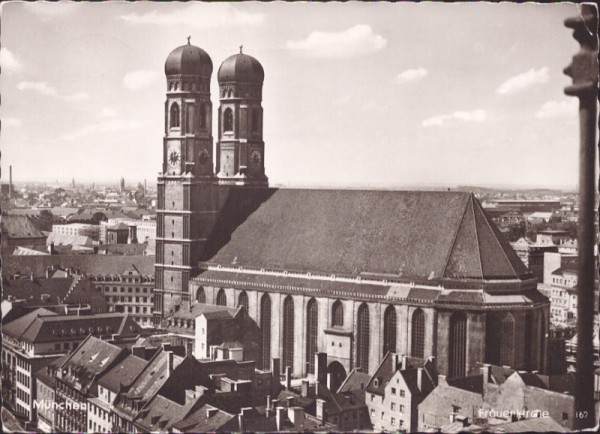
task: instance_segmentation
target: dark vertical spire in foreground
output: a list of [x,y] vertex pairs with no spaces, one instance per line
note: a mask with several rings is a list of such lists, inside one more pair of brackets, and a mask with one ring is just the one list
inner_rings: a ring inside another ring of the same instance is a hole
[[597,36],[598,22],[596,5],[584,3],[581,7],[580,16],[565,19],[565,26],[573,29],[573,36],[581,45],[580,51],[574,55],[571,64],[563,71],[572,78],[572,85],[565,88],[565,94],[579,97],[580,138],[579,201],[578,236],[577,335],[576,388],[575,403],[575,430],[595,427],[596,423],[594,400],[594,366],[593,335],[595,262],[594,257],[594,244],[596,237],[594,233],[595,173],[596,142],[595,133],[597,125],[598,59],[598,43]]

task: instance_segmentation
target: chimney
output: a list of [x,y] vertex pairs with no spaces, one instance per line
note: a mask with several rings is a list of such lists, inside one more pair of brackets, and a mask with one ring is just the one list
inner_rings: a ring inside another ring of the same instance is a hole
[[265,414],[267,418],[271,416],[270,415],[272,408],[271,396],[269,395],[267,395],[267,399],[266,410]]
[[9,199],[12,199],[12,165],[10,165],[9,168]]
[[138,243],[137,236],[137,226],[133,225],[128,225],[128,238],[127,243],[130,244],[136,244]]
[[301,392],[301,396],[304,397],[308,397],[309,395],[309,381],[307,380],[302,380]]
[[288,408],[288,417],[293,424],[295,429],[299,429],[303,427],[304,421],[304,410],[303,408],[299,406],[294,406],[296,407],[292,407]]
[[286,366],[285,369],[285,388],[289,390],[290,388],[291,390],[292,369],[290,366]]
[[315,354],[315,376],[318,382],[322,384],[326,384],[327,380],[327,353],[320,352]]
[[438,374],[438,385],[447,385],[446,375]]
[[325,422],[326,416],[326,414],[325,405],[326,401],[320,398],[316,400],[316,416],[319,421],[324,422]]
[[401,370],[403,370],[407,369],[407,356],[403,354],[401,356]]
[[419,367],[417,370],[417,387],[420,393],[421,392],[422,394],[423,390],[423,368]]
[[239,426],[239,432],[243,433],[247,431],[246,429],[246,425],[249,415],[249,411],[253,409],[249,407],[244,407],[243,409],[242,407],[238,416]]
[[281,383],[280,361],[280,359],[278,358],[273,358],[271,361],[271,368],[273,379],[273,387],[274,389],[278,389]]
[[488,364],[484,364],[481,368],[482,375],[483,379],[482,396],[485,397],[488,391],[488,387],[490,374],[490,365]]
[[278,432],[282,432],[283,430],[284,414],[284,410],[286,410],[282,407],[277,407],[276,410],[276,429]]
[[51,254],[51,255],[56,253],[55,250],[54,242],[50,242],[50,244],[48,246],[48,253]]
[[454,423],[456,421],[457,413],[453,412],[452,413],[451,412],[449,416],[450,420],[450,423]]
[[392,353],[391,356],[392,356],[393,364],[393,370],[395,371],[401,368],[400,363],[401,365],[401,358],[402,356],[396,353]]

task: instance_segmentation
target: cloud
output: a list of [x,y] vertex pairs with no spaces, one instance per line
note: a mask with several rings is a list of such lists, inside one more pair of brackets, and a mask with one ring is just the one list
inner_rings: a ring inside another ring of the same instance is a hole
[[112,118],[116,116],[117,114],[117,110],[110,108],[106,107],[108,108],[104,108],[98,115],[98,117],[103,118]]
[[577,98],[572,98],[567,100],[557,101],[549,101],[543,104],[539,111],[535,115],[536,118],[541,119],[562,118],[576,116],[578,111],[578,106],[579,104]]
[[264,15],[258,13],[241,11],[236,7],[230,4],[216,4],[192,3],[188,5],[169,12],[164,12],[154,11],[142,14],[136,13],[132,13],[120,16],[120,19],[128,23],[136,25],[160,25],[167,26],[178,25],[187,26],[197,29],[220,29],[226,27],[237,27],[247,25],[254,26],[262,23],[264,19]]
[[310,57],[323,58],[350,58],[357,57],[377,52],[384,48],[388,41],[382,36],[374,34],[372,29],[369,25],[359,24],[355,26],[339,32],[333,32],[313,31],[307,38],[300,40],[287,42],[287,48],[304,54]]
[[425,119],[422,123],[423,127],[456,125],[457,124],[475,122],[484,122],[488,117],[488,113],[484,110],[478,109],[480,110],[468,111],[456,111],[450,114],[446,114],[432,117]]
[[11,117],[1,118],[2,126],[7,127],[13,127],[17,128],[21,126],[22,125],[22,121],[20,119]]
[[90,96],[88,93],[84,92],[78,92],[78,93],[62,97],[67,101],[74,102],[89,100]]
[[3,72],[8,74],[19,71],[22,67],[21,62],[15,57],[13,53],[6,48],[2,47],[0,50],[0,67]]
[[18,83],[17,90],[31,90],[43,95],[58,97],[59,95],[57,91],[54,87],[50,86],[45,82],[40,82],[25,81]]
[[89,124],[80,128],[64,134],[58,138],[59,140],[72,141],[85,137],[97,134],[111,132],[115,132],[135,129],[142,126],[141,122],[134,120],[113,119],[93,124]]
[[532,69],[524,73],[519,74],[509,78],[497,88],[497,93],[504,95],[509,95],[514,94],[536,87],[546,84],[549,80],[549,67],[543,67],[539,69]]
[[22,90],[33,91],[42,95],[49,96],[62,99],[69,102],[77,102],[87,100],[90,98],[89,94],[85,92],[80,92],[70,95],[62,95],[53,87],[47,84],[47,82],[35,81],[22,81],[17,84],[17,89]]
[[406,70],[397,75],[397,81],[400,83],[406,83],[411,82],[418,81],[424,78],[429,75],[429,71],[422,67],[418,67],[420,68]]
[[123,83],[126,88],[133,90],[140,89],[148,86],[158,78],[158,74],[154,71],[146,70],[138,70],[126,74],[123,79]]

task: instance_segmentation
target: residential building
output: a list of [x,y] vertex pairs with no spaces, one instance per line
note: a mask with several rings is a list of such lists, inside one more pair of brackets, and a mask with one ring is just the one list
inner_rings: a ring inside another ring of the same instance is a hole
[[417,431],[418,421],[418,406],[427,395],[437,386],[437,373],[434,359],[422,360],[390,352],[386,355],[368,383],[366,389],[365,402],[368,408],[370,419],[374,430],[381,431],[404,431],[413,432]]
[[80,343],[90,335],[106,340],[110,339],[122,341],[135,338],[139,333],[139,326],[128,316],[116,313],[109,313],[90,315],[61,315],[44,308],[39,308],[3,325],[2,332],[3,339],[2,344],[3,376],[7,381],[3,383],[3,395],[5,402],[18,414],[31,421],[35,420],[36,415],[33,406],[36,390],[34,373],[57,358],[77,348]]

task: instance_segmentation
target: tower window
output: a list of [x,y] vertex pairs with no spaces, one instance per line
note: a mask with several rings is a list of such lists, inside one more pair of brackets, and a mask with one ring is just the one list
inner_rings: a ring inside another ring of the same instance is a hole
[[223,122],[224,127],[224,131],[233,131],[233,113],[231,109],[227,108],[224,113]]
[[170,127],[173,128],[178,128],[180,125],[180,113],[179,106],[176,102],[171,105],[170,112]]

